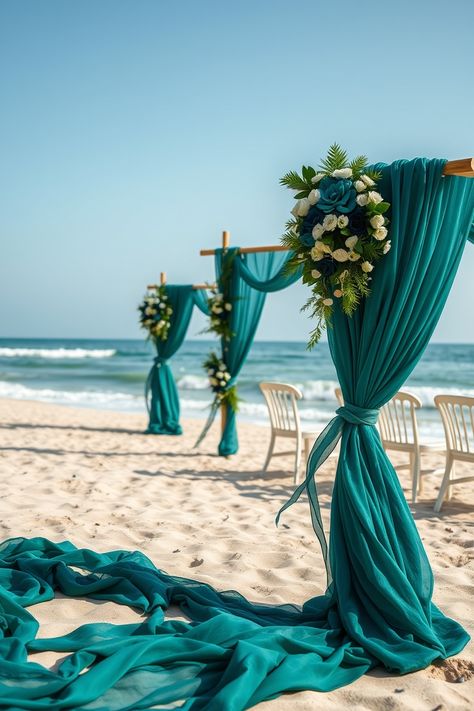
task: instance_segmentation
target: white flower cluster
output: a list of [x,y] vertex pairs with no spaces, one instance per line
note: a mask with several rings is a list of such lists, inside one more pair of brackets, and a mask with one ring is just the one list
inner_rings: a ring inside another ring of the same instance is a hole
[[173,311],[172,307],[168,303],[168,298],[163,289],[159,289],[154,293],[150,293],[145,296],[142,304],[139,308],[141,313],[140,322],[141,326],[147,330],[151,336],[160,338],[162,340],[166,340],[170,326],[170,317]]
[[224,390],[228,382],[232,378],[226,367],[223,361],[220,360],[208,368],[208,372],[209,380],[210,384],[215,392],[219,392]]
[[219,322],[219,318],[226,312],[230,312],[232,309],[232,304],[228,302],[224,302],[224,297],[222,293],[216,292],[218,293],[214,294],[210,301],[211,321],[211,325],[216,326]]

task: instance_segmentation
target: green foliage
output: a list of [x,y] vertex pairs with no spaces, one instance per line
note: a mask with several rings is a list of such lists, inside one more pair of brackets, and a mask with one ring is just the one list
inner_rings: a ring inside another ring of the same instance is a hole
[[148,291],[138,308],[140,315],[139,319],[140,327],[147,331],[147,340],[150,339],[154,341],[166,341],[171,323],[171,317],[173,313],[173,309],[169,303],[165,285],[159,285]]
[[295,190],[306,190],[308,186],[307,181],[300,177],[298,173],[294,171],[291,171],[280,179],[280,184],[290,189]]
[[334,143],[330,147],[326,158],[321,162],[320,167],[322,171],[328,174],[332,173],[335,170],[341,169],[348,166],[348,159],[347,152],[341,148],[340,144]]

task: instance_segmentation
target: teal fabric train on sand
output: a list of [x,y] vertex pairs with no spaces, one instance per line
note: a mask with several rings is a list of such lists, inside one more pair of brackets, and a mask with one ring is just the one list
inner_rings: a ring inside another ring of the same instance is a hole
[[[271,252],[240,254],[238,248],[216,250],[215,262],[217,283],[220,282],[224,260],[231,260],[232,265],[230,294],[233,306],[231,314],[230,328],[234,335],[229,342],[221,340],[222,358],[231,376],[228,386],[234,385],[251,348],[264,306],[266,293],[284,289],[298,280],[299,274],[287,275],[285,265],[288,259],[288,252]],[[236,424],[236,412],[227,405],[226,412],[225,425],[218,448],[219,454],[224,457],[238,452],[238,440]]]
[[[331,533],[327,558],[332,578],[325,594],[308,600],[302,607],[251,603],[234,591],[218,592],[205,583],[164,574],[139,552],[99,553],[41,539],[12,539],[0,545],[0,707],[17,711],[127,711],[156,708],[179,708],[188,711],[241,711],[283,693],[302,689],[326,691],[348,684],[378,665],[392,674],[411,672],[459,652],[468,641],[467,633],[432,604],[433,578],[429,563],[394,470],[382,446],[375,425],[379,408],[396,392],[417,363],[435,327],[452,284],[474,217],[474,180],[442,176],[444,161],[418,159],[382,165],[382,190],[392,204],[391,225],[392,249],[374,273],[372,293],[351,319],[337,310],[328,337],[346,403],[312,450],[305,485],[309,495],[315,527],[324,542],[317,506],[314,469],[340,435],[341,445],[331,509]],[[27,607],[53,597],[55,591],[133,606],[148,615],[140,625],[88,624],[63,637],[36,639],[38,624]],[[27,657],[46,649],[61,652],[62,659],[53,671]],[[169,605],[178,605],[191,622],[163,618]]]
[[150,434],[159,434],[178,435],[182,434],[182,428],[179,421],[180,409],[178,390],[168,361],[177,351],[181,347],[187,332],[194,306],[198,307],[203,313],[208,314],[206,295],[200,290],[194,290],[192,285],[167,285],[166,292],[173,311],[167,339],[163,341],[156,339],[154,341],[157,353],[147,379],[145,387],[145,398],[149,415],[149,422],[146,432]]

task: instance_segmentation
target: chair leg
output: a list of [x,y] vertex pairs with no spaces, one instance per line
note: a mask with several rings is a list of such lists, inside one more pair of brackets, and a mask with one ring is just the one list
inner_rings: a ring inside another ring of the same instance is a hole
[[295,466],[294,471],[294,483],[297,484],[299,480],[299,476],[301,464],[302,444],[301,438],[296,440]]
[[445,471],[438,496],[434,506],[434,511],[438,513],[441,509],[446,492],[449,487],[450,480],[450,476],[453,463],[451,457],[447,455],[446,462],[446,466]]
[[453,459],[452,463],[450,475],[450,480],[451,484],[448,488],[446,493],[446,497],[445,497],[447,501],[450,501],[452,497],[454,480],[455,480],[455,462]]
[[272,457],[274,448],[275,441],[275,437],[272,433],[270,442],[264,465],[262,471],[266,472],[268,468],[268,466]]
[[420,473],[420,465],[419,452],[410,452],[409,456],[410,458],[410,467],[412,478],[412,503],[416,503],[417,499],[417,495],[422,489],[422,483]]

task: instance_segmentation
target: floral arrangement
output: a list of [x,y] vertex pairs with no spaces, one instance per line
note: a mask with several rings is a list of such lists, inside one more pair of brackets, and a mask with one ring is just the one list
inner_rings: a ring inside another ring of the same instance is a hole
[[226,341],[230,341],[233,334],[230,327],[230,319],[232,308],[232,304],[229,296],[226,297],[216,288],[210,290],[212,295],[208,298],[208,305],[210,316],[209,328],[205,332],[210,332],[214,333]]
[[388,237],[388,220],[385,215],[390,206],[377,189],[377,184],[381,177],[380,173],[370,170],[366,156],[358,156],[349,163],[347,153],[337,144],[333,144],[318,171],[310,166],[303,166],[301,175],[293,171],[286,174],[281,180],[281,184],[296,191],[296,204],[291,211],[293,216],[287,223],[282,241],[294,254],[287,265],[290,270],[302,269],[302,279],[312,290],[311,296],[303,309],[310,309],[312,317],[316,319],[316,326],[311,335],[308,347],[312,347],[320,339],[324,325],[330,325],[334,302],[339,300],[343,310],[349,316],[353,314],[362,299],[370,293],[369,284],[374,266],[390,249],[391,243]]
[[156,340],[167,341],[173,310],[169,303],[165,285],[155,286],[144,298],[138,309],[140,314],[139,318],[140,326],[148,331],[148,337]]
[[232,409],[237,410],[238,402],[237,393],[235,385],[228,387],[231,377],[223,360],[219,358],[215,352],[211,352],[205,361],[204,366],[207,370],[210,385],[215,397],[217,404],[221,405],[224,401],[232,407]]

